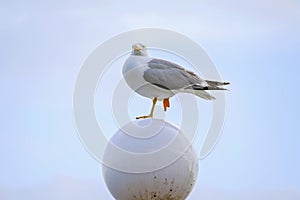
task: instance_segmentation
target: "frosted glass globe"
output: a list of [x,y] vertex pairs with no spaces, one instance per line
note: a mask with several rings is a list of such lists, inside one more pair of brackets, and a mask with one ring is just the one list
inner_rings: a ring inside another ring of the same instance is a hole
[[156,119],[146,119],[128,123],[117,131],[112,137],[104,152],[102,169],[105,182],[108,189],[114,198],[118,200],[165,200],[183,200],[188,196],[195,184],[198,172],[198,162],[196,154],[192,146],[190,141],[183,132],[173,125],[162,120]]

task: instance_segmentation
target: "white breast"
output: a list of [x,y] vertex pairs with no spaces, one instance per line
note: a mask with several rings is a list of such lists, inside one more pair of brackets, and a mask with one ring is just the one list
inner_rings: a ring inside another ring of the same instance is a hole
[[174,95],[172,91],[164,89],[161,88],[151,84],[145,80],[143,76],[145,71],[150,68],[146,64],[152,59],[151,57],[141,56],[137,56],[131,55],[126,61],[124,64],[122,72],[125,79],[128,85],[136,92],[141,95],[152,99],[156,97],[160,100],[166,98],[168,98]]

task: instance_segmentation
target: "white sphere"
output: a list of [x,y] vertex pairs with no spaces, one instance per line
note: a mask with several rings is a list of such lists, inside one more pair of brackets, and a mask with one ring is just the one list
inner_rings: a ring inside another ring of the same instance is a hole
[[189,139],[176,127],[162,120],[154,119],[147,119],[129,123],[117,131],[110,140],[104,152],[102,169],[105,182],[107,187],[115,199],[120,200],[159,200],[183,200],[188,196],[195,184],[198,172],[198,162],[196,154]]

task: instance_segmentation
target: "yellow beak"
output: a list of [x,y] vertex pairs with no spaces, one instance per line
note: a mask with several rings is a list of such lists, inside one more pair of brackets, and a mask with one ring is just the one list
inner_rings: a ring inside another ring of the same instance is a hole
[[142,50],[137,46],[132,47],[134,48],[134,50],[138,51]]

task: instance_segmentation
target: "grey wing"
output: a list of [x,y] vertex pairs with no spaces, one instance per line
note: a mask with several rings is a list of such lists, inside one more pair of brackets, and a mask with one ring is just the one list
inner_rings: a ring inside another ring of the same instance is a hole
[[171,90],[184,89],[190,89],[203,90],[207,89],[208,84],[194,73],[184,69],[184,68],[179,65],[165,60],[159,59],[153,59],[147,63],[149,68],[149,69],[144,72],[144,79],[148,82],[162,88]]

